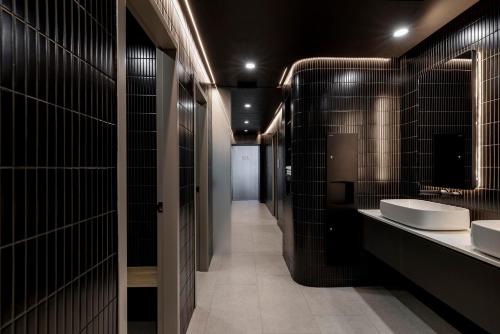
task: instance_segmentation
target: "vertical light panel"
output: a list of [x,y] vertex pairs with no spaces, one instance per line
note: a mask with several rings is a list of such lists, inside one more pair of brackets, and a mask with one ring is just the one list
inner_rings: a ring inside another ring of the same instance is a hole
[[480,188],[482,187],[481,178],[483,162],[482,157],[482,144],[483,140],[482,135],[483,121],[482,117],[483,93],[483,66],[482,55],[481,51],[477,51],[477,68],[475,80],[476,80],[476,114],[477,112],[475,126],[476,124],[476,177],[477,187]]

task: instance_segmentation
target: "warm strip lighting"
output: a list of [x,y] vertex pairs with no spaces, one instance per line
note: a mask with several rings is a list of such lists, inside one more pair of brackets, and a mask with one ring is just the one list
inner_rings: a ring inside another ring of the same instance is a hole
[[184,2],[188,11],[189,16],[195,31],[196,37],[202,51],[203,56],[209,72],[211,81],[212,81],[212,84],[215,84],[216,82],[209,63],[208,58],[205,51],[199,32],[192,13],[188,0],[184,0]]
[[312,57],[314,58],[309,58],[301,59],[295,62],[289,70],[285,80],[284,79],[283,85],[289,85],[291,82],[291,78],[295,70],[295,67],[302,63],[312,61],[320,61],[333,60],[356,61],[369,61],[388,62],[392,60],[389,58],[372,58],[344,57]]
[[273,119],[264,133],[265,134],[271,134],[270,130],[271,131],[275,123],[280,119],[282,110],[282,104],[281,102],[275,112],[275,115]]
[[462,59],[458,58],[453,58],[455,59],[451,59],[447,62],[451,63],[455,63],[455,62],[459,63],[462,62],[467,63],[472,62],[472,59],[465,59],[467,58]]
[[286,66],[283,72],[279,81],[278,88],[282,86],[284,78],[285,78],[285,75],[288,68]]
[[476,142],[477,140],[476,153],[476,184],[477,188],[481,188],[481,177],[482,155],[482,102],[483,98],[482,93],[482,67],[481,54],[478,50],[476,60],[477,64],[476,89],[476,106],[477,110],[476,121],[476,129],[477,135]]

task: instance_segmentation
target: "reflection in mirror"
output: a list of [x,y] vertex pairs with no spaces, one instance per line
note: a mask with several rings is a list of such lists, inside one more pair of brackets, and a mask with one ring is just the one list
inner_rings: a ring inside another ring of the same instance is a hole
[[447,188],[470,189],[475,188],[476,183],[475,166],[476,80],[476,51],[470,51],[453,59],[435,66],[419,75],[417,88],[418,94],[417,128],[419,165],[418,178],[421,185]]

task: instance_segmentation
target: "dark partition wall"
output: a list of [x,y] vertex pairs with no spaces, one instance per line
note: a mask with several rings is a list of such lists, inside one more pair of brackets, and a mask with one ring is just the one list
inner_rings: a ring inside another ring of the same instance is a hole
[[89,1],[1,1],[0,10],[0,104],[0,325],[2,333],[67,333],[96,332],[116,333],[117,312],[116,181],[116,139],[115,0]]
[[126,76],[127,84],[127,184],[128,266],[157,266],[157,150],[156,127],[156,47],[146,34],[130,12],[127,12]]
[[277,221],[279,227],[283,231],[284,220],[285,214],[284,216],[285,186],[285,120],[284,113],[282,110],[282,116],[278,128],[276,136],[276,158],[275,171],[276,179],[275,177],[276,195]]
[[472,214],[471,219],[498,219],[500,215],[500,185],[498,177],[500,173],[499,125],[500,95],[499,85],[500,79],[500,4],[496,1],[486,1],[480,2],[464,13],[405,55],[401,64],[403,78],[402,93],[401,147],[402,161],[402,192],[407,196],[417,196],[419,189],[419,177],[417,173],[420,167],[417,151],[418,140],[417,131],[418,109],[417,78],[425,71],[440,63],[458,56],[469,50],[476,50],[478,61],[478,75],[476,79],[479,86],[478,125],[477,130],[480,138],[478,149],[480,153],[477,164],[479,175],[479,187],[474,190],[462,190],[464,197],[442,198],[428,198],[429,200],[438,201],[469,208]]
[[358,156],[355,208],[377,208],[380,199],[399,196],[399,66],[397,60],[381,59],[336,58],[323,60],[319,59],[302,61],[297,64],[291,80],[291,152],[293,227],[293,242],[287,239],[286,249],[289,267],[293,277],[299,283],[317,286],[353,285],[357,283],[354,266],[335,266],[327,264],[326,252],[328,247],[325,232],[328,217],[326,203],[327,180],[326,163],[326,143],[328,134],[358,134]]
[[273,152],[273,135],[261,135],[260,158],[260,167],[261,165],[260,174],[260,201],[266,205],[271,214],[275,215],[275,206],[274,202],[273,185],[274,163]]
[[186,333],[195,305],[195,221],[194,184],[195,180],[194,167],[194,110],[193,78],[185,69],[183,65],[179,64],[179,95],[177,104],[179,116],[179,136],[180,196],[179,222],[180,236],[180,315],[181,333]]
[[261,136],[261,142],[259,148],[259,203],[266,203],[267,193],[267,162],[265,136]]

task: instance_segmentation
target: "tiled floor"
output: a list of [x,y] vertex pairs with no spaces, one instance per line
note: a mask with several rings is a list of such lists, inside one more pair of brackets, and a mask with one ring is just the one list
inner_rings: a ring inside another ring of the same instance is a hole
[[405,291],[391,291],[378,287],[354,288],[312,288],[299,285],[292,280],[281,254],[282,235],[275,220],[264,205],[256,202],[233,202],[232,213],[232,251],[228,254],[214,256],[210,271],[206,273],[197,273],[197,306],[188,331],[189,334],[202,334],[277,333],[281,334],[304,333],[457,333],[452,327]]

